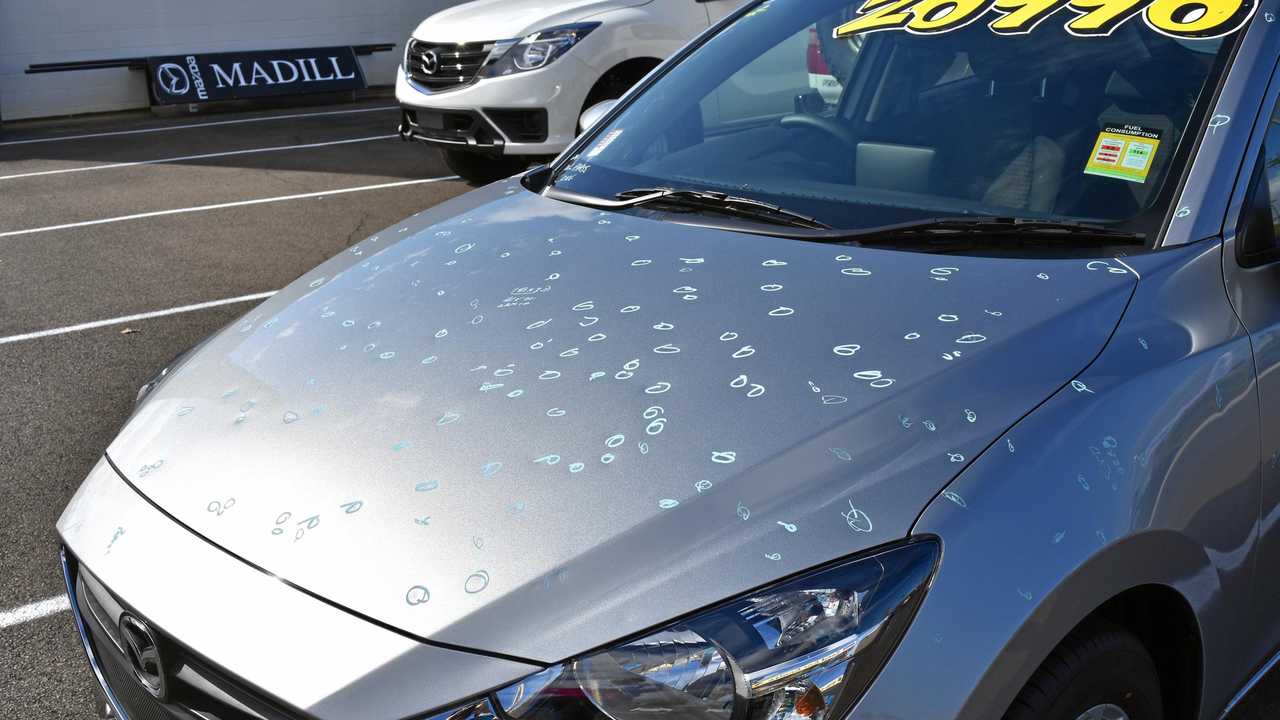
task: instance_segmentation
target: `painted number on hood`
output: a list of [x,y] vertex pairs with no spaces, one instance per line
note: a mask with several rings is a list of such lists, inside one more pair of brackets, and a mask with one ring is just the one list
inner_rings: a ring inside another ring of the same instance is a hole
[[1071,11],[1065,25],[1066,32],[1079,37],[1108,36],[1127,21],[1140,16],[1147,27],[1159,33],[1178,38],[1211,38],[1230,34],[1244,26],[1257,9],[1257,0],[868,0],[860,8],[858,17],[834,30],[836,38],[887,30],[901,30],[920,35],[949,32],[965,26],[984,15],[994,18],[987,25],[992,32],[1004,35],[1027,34],[1048,17],[1065,8]]

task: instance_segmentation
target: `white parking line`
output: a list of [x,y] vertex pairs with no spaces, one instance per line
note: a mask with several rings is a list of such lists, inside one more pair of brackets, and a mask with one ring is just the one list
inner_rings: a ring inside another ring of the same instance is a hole
[[125,162],[22,173],[4,176],[0,176],[0,181],[52,175],[139,166],[182,162],[223,157],[325,147],[385,140],[399,138],[398,133],[387,134],[342,140],[239,150],[138,161]]
[[269,291],[254,294],[149,312],[84,323],[46,330],[5,337],[0,337],[0,345],[105,327],[172,315],[191,312],[234,304],[251,302],[268,299],[278,291]]
[[0,146],[21,145],[105,137],[173,131],[249,123],[303,118],[341,115],[385,111],[398,110],[399,106],[384,106],[375,108],[367,108],[309,113],[299,113],[199,123],[195,123],[128,130],[60,136],[7,141],[0,142]]
[[20,230],[0,232],[0,238],[12,237],[68,229],[114,223],[147,218],[280,202],[360,192],[458,180],[457,176],[402,181],[283,196],[264,198],[150,212]]
[[64,594],[5,611],[0,612],[0,629],[3,629],[36,620],[70,610],[70,603],[68,597]]

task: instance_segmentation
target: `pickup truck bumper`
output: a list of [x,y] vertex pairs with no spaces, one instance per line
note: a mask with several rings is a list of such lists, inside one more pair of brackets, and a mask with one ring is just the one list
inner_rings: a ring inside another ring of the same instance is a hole
[[576,136],[583,105],[595,79],[593,70],[571,56],[565,56],[544,69],[501,78],[485,78],[460,88],[434,92],[413,82],[400,67],[397,74],[396,97],[402,108],[400,134],[405,140],[417,140],[448,148],[500,155],[556,155],[566,148]]

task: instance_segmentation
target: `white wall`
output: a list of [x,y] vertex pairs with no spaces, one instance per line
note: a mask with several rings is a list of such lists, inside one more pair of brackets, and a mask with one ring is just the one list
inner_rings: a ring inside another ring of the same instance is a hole
[[0,115],[6,120],[148,107],[145,72],[115,69],[25,75],[26,66],[37,63],[127,58],[188,53],[396,42],[397,50],[360,58],[370,85],[391,84],[408,35],[425,16],[463,0],[135,0],[0,0]]

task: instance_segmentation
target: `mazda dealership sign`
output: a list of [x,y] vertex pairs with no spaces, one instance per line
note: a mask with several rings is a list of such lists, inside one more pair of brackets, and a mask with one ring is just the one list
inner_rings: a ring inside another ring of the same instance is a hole
[[365,80],[354,50],[350,47],[319,48],[203,54],[147,58],[153,99],[159,104],[180,104],[282,95],[353,90],[365,88]]

